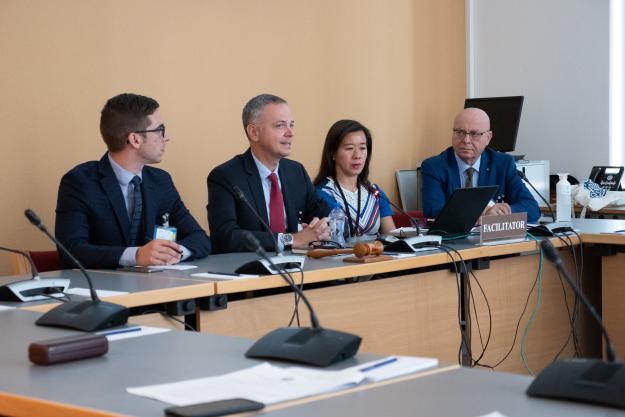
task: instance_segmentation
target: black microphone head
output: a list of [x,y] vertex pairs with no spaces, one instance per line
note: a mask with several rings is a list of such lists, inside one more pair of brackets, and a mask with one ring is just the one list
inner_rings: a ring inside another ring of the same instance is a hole
[[525,173],[523,171],[519,170],[517,170],[517,173],[520,178],[525,179],[526,179]]
[[27,209],[23,212],[26,217],[30,222],[32,224],[38,227],[41,225],[41,220],[37,214],[32,210],[31,209]]
[[368,181],[364,183],[363,184],[368,192],[372,194],[374,197],[379,198],[380,196],[379,190],[370,182]]
[[236,198],[240,200],[245,200],[245,196],[241,189],[238,186],[234,185],[233,184],[232,189]]
[[243,236],[244,242],[248,250],[255,252],[256,251],[260,248],[261,248],[260,242],[258,240],[252,233],[248,231],[244,231]]
[[551,242],[550,240],[546,239],[541,241],[540,245],[542,249],[544,254],[550,262],[554,263],[558,263],[560,262],[560,258],[555,248]]

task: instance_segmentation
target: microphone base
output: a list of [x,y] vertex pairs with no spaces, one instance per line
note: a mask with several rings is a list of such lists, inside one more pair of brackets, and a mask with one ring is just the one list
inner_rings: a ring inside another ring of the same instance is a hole
[[256,342],[246,353],[246,357],[289,361],[309,365],[324,367],[352,357],[357,353],[362,339],[357,335],[328,329],[303,327],[295,328],[281,328],[271,331]]
[[[260,259],[246,263],[235,270],[235,273],[242,274],[269,275],[279,274],[281,272],[275,269],[274,269],[270,262],[264,259]],[[304,267],[305,256],[288,255],[286,256],[274,256],[269,258],[277,267],[287,271],[288,272],[298,272],[300,268]]]
[[66,292],[70,284],[70,279],[55,278],[37,279],[33,279],[23,280],[0,286],[0,301],[8,301],[27,302],[32,301],[47,300],[57,295],[61,296]]
[[402,239],[385,246],[385,251],[392,252],[407,252],[407,253],[424,251],[437,249],[441,245],[442,237],[437,235],[426,235],[422,236],[416,236],[404,239]]
[[538,375],[527,389],[526,394],[533,397],[540,397],[598,404],[621,409],[625,409],[625,397],[622,392],[625,385],[625,364],[621,362],[605,362],[598,359],[582,359],[574,359],[558,360],[550,364]]
[[129,316],[129,310],[125,307],[109,302],[85,300],[87,301],[74,301],[66,302],[52,309],[39,318],[36,322],[37,325],[44,326],[60,327],[65,328],[90,332],[109,328],[126,324]]

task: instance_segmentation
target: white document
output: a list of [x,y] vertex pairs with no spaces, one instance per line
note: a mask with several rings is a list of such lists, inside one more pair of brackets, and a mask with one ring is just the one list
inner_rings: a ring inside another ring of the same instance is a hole
[[0,305],[0,311],[5,310],[10,310],[15,308],[16,307],[4,306]]
[[438,365],[438,359],[434,358],[403,356],[390,356],[385,358],[378,360],[358,365],[344,370],[345,371],[357,371],[363,373],[367,381],[376,382],[408,374],[423,370]]
[[177,264],[175,265],[157,265],[149,266],[148,268],[158,269],[165,270],[187,270],[197,268],[197,266],[195,265],[181,264]]
[[268,404],[299,398],[339,389],[351,385],[356,385],[364,379],[364,375],[360,372],[350,371],[322,371],[299,367],[281,368],[265,363],[253,367],[218,376],[182,381],[173,383],[131,388],[126,388],[129,393],[158,400],[178,406],[182,406],[199,403],[241,397]]
[[[90,297],[90,290],[87,288],[80,288],[76,287],[74,288],[70,288],[65,292],[68,294],[82,296],[86,297]],[[95,291],[99,297],[106,297],[129,294],[127,292],[116,291],[108,290],[103,290],[99,289]]]
[[129,326],[127,327],[98,332],[96,334],[105,335],[109,342],[125,339],[161,333],[165,332],[170,331],[170,329],[147,326]]
[[260,275],[240,274],[234,274],[236,273],[231,274],[227,273],[211,272],[205,272],[201,273],[190,274],[192,277],[207,278],[215,279],[220,280],[234,280],[250,278],[256,278]]
[[350,387],[359,384],[365,379],[375,382],[411,373],[438,365],[438,360],[434,358],[424,358],[401,356],[393,356],[351,367],[340,371],[333,371],[296,367],[281,368],[265,363],[249,368],[218,376],[140,387],[127,388],[127,392],[179,406],[241,397],[268,404],[295,399]]

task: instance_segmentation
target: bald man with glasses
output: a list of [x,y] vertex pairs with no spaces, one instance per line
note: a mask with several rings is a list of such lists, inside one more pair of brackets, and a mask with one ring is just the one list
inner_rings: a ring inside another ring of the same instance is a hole
[[[88,268],[114,268],[122,266],[170,265],[189,259],[206,257],[210,251],[210,239],[184,205],[168,172],[149,166],[161,162],[169,139],[159,111],[159,104],[152,98],[134,94],[121,94],[108,100],[101,113],[100,132],[109,151],[98,161],[91,161],[78,165],[63,176],[58,191],[55,232],[59,240]],[[66,268],[74,267],[70,260],[61,255],[62,265]]]
[[485,112],[476,108],[466,108],[455,117],[452,132],[452,145],[440,154],[424,160],[421,167],[423,210],[426,217],[435,218],[456,188],[466,187],[498,185],[496,200],[485,209],[484,215],[500,215],[527,211],[529,222],[536,222],[541,215],[537,203],[523,183],[517,172],[516,165],[512,157],[487,147],[494,133],[490,129],[490,120]]

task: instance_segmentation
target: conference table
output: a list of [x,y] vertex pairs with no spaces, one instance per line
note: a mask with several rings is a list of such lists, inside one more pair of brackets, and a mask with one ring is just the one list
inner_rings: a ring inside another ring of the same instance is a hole
[[[559,353],[567,358],[575,353],[570,335],[573,294],[550,264],[541,258],[537,243],[531,240],[522,242],[490,246],[476,245],[474,239],[446,242],[456,252],[427,251],[410,257],[368,264],[345,263],[341,258],[305,259],[304,287],[323,326],[357,334],[363,337],[362,351],[380,355],[401,354],[439,357],[443,362],[471,364],[480,356],[479,364],[519,373],[538,372]],[[190,262],[198,268],[184,271],[166,271],[149,274],[131,273],[116,271],[96,272],[97,288],[122,288],[129,282],[153,283],[161,287],[129,294],[112,297],[115,301],[130,306],[151,305],[157,302],[193,299],[203,308],[198,313],[197,325],[202,332],[256,339],[274,328],[286,326],[293,312],[294,296],[279,276],[217,281],[193,276],[198,272],[214,271],[231,272],[239,266],[257,257],[253,253],[211,255],[206,259]],[[581,232],[581,241],[574,235],[551,241],[559,248],[570,270],[574,270],[573,247],[578,259],[580,243],[584,243],[583,287],[602,310],[618,347],[625,346],[625,338],[620,319],[619,291],[625,292],[619,278],[623,262],[622,255],[607,256],[625,244],[625,236],[610,231],[625,229],[625,221],[576,219],[575,226]],[[582,353],[587,356],[600,356],[601,340],[595,326],[581,306],[576,327]],[[299,303],[299,315],[302,325],[309,323],[304,304]],[[539,306],[535,282],[539,269],[541,273]],[[42,303],[32,309],[43,311],[50,308],[50,303]],[[461,273],[459,280],[452,266],[455,262]],[[460,351],[462,336],[465,341],[464,351]],[[300,274],[292,276],[299,284]]]
[[[0,331],[3,335],[3,353],[0,358],[0,415],[17,417],[28,416],[51,417],[110,417],[115,416],[162,417],[168,404],[129,394],[125,388],[219,375],[255,365],[261,361],[244,358],[244,352],[253,342],[249,339],[192,332],[173,331],[109,342],[109,353],[100,357],[49,366],[39,366],[29,363],[26,352],[28,345],[34,341],[71,335],[76,332],[59,329],[39,327],[32,324],[41,313],[17,310],[0,311]],[[247,415],[308,417],[313,416],[437,416],[441,415],[475,417],[485,415],[496,410],[507,416],[530,416],[538,417],[559,415],[587,417],[625,416],[624,411],[597,406],[526,397],[524,393],[532,377],[440,364],[434,368],[376,383],[370,383],[327,393],[269,405],[261,411]],[[355,357],[335,365],[331,369],[340,369],[375,359],[372,355],[361,353]],[[286,364],[272,362],[280,367]]]

